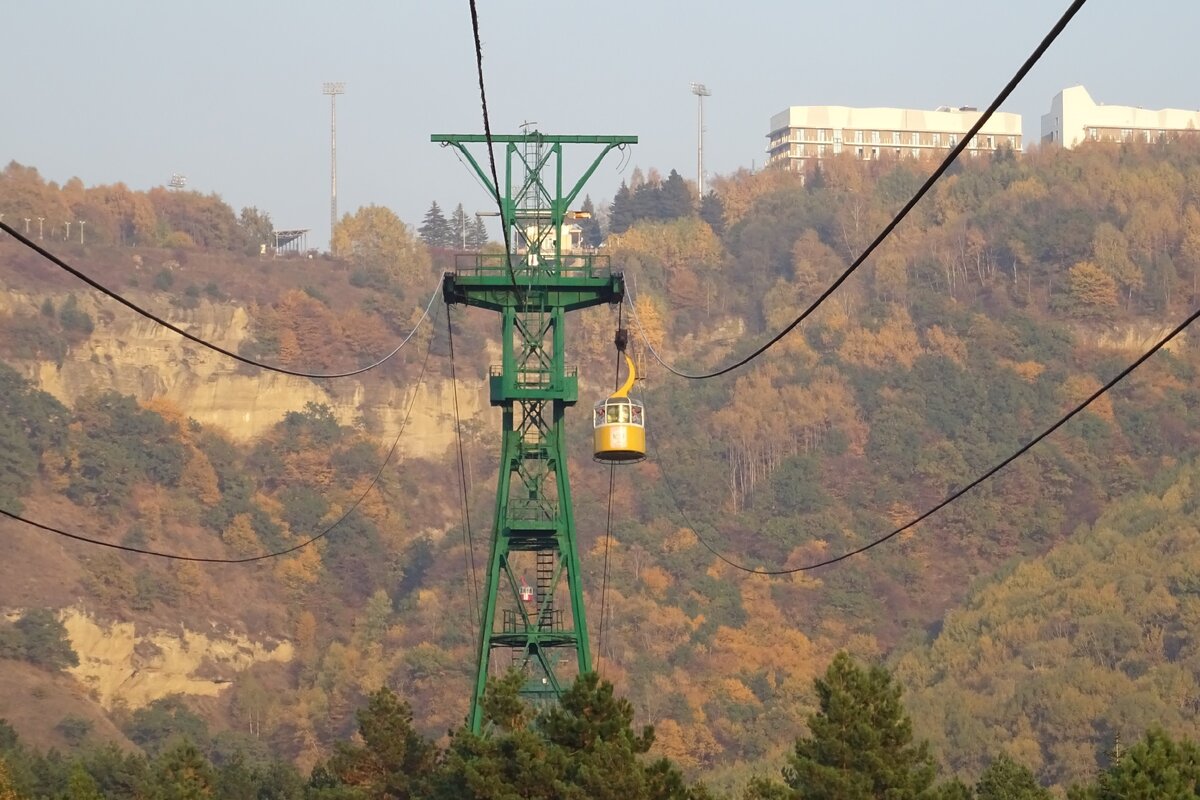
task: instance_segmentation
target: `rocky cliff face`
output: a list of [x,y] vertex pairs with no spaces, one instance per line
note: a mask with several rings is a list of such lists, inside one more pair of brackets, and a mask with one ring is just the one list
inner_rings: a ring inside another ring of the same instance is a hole
[[[289,411],[300,410],[309,402],[328,404],[344,425],[364,418],[369,431],[382,442],[390,443],[400,431],[414,388],[365,378],[316,381],[242,367],[230,359],[185,340],[162,327],[110,302],[76,298],[97,323],[94,333],[86,342],[72,349],[62,363],[30,362],[21,365],[28,378],[69,406],[87,392],[115,390],[143,401],[165,397],[202,425],[220,427],[236,440],[251,440],[277,423]],[[453,441],[453,387],[447,379],[429,376],[419,388],[403,447],[407,455],[441,456]],[[172,309],[170,322],[234,353],[250,335],[250,319],[245,309],[236,305],[204,302],[195,310]],[[459,404],[464,419],[489,412],[484,382],[460,379]],[[10,291],[0,293],[0,311],[26,310],[36,312],[44,297]],[[57,306],[64,298],[50,297]]]
[[104,709],[111,710],[118,702],[133,710],[172,694],[216,696],[233,681],[236,674],[258,663],[269,662],[286,663],[292,660],[294,651],[290,642],[258,642],[237,634],[207,634],[182,627],[175,631],[157,630],[138,632],[132,622],[100,623],[80,608],[63,610],[61,617],[73,647],[80,656],[80,664],[68,671],[89,690]]
[[[1119,351],[1133,354],[1144,352],[1161,339],[1175,327],[1176,322],[1160,323],[1145,319],[1120,324],[1098,325],[1078,325],[1074,331],[1077,341],[1085,342],[1098,349]],[[1185,346],[1188,332],[1184,332],[1166,345],[1164,349],[1174,351]]]

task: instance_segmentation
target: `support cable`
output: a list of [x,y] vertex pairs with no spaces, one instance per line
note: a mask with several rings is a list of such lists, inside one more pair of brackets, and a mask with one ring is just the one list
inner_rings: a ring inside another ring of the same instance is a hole
[[606,601],[608,586],[609,567],[613,503],[615,479],[615,462],[610,467],[606,520],[603,569],[599,627],[597,641],[596,672],[598,672],[603,656],[604,638],[606,611]]
[[702,380],[721,376],[745,365],[770,349],[805,320],[837,290],[891,234],[973,140],[976,135],[1049,48],[1087,0],[1075,0],[974,124],[951,150],[947,156],[911,198],[866,248],[835,281],[818,296],[804,311],[772,338],[745,357],[714,371],[702,373],[687,373],[669,364],[650,345],[649,350],[655,359],[672,374],[690,380]]
[[[610,463],[610,469],[605,534],[604,556],[602,577],[600,617],[598,630],[597,643],[596,671],[598,672],[600,663],[603,657],[603,650],[609,570],[609,563],[611,543],[612,519],[616,463]],[[623,317],[623,307],[618,306],[618,325],[614,393],[620,386],[620,366],[624,349],[622,336],[624,332],[622,327]]]
[[432,335],[414,391],[398,433],[380,467],[364,491],[338,519],[319,533],[300,543],[281,550],[258,555],[234,559],[199,557],[135,547],[105,541],[68,531],[32,520],[0,507],[0,515],[43,531],[77,541],[121,551],[179,561],[220,564],[242,564],[267,560],[287,555],[307,547],[326,537],[341,525],[359,506],[376,486],[397,450],[409,421],[425,376],[432,347]]
[[877,547],[932,516],[993,476],[1014,461],[1022,456],[1114,387],[1193,323],[1200,317],[1200,308],[1187,318],[1141,356],[1063,416],[1013,453],[964,486],[912,520],[862,546],[825,560],[796,567],[768,570],[748,567],[733,561],[714,548],[699,532],[686,515],[668,473],[664,470],[655,445],[654,456],[665,484],[683,520],[707,550],[723,562],[737,570],[758,575],[777,576],[809,571],[835,564]]
[[460,409],[458,396],[451,308],[446,306],[446,315],[449,345],[449,354],[453,392],[453,400],[461,496],[460,508],[462,516],[466,564],[470,581],[468,588],[468,599],[472,607],[472,622],[477,628],[480,624],[478,617],[481,613],[479,600],[480,590],[478,583],[474,553],[474,544],[470,518],[468,490],[462,434]]
[[274,372],[292,376],[313,379],[332,379],[349,377],[362,374],[381,366],[395,356],[412,338],[428,314],[434,300],[441,291],[440,281],[424,311],[411,332],[392,351],[369,365],[350,371],[335,373],[314,373],[289,369],[268,364],[246,357],[212,343],[181,328],[145,309],[113,290],[103,285],[20,233],[6,223],[0,221],[0,229],[60,268],[104,295],[142,316],[196,344],[247,365]]
[[475,0],[469,0],[471,19],[476,57],[476,62],[484,128],[490,170],[493,186],[492,194],[499,211],[504,242],[507,271],[514,291],[519,300],[522,296],[512,263],[511,248],[511,237],[508,221],[500,193],[500,187],[493,149],[493,140],[487,103],[482,60],[482,47],[479,29],[478,14]]

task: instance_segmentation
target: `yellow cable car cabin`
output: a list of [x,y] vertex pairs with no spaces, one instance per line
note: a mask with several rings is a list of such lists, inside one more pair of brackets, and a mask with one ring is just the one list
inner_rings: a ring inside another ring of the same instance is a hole
[[627,396],[637,378],[633,362],[625,353],[629,373],[625,383],[612,395],[594,407],[594,460],[606,463],[631,463],[645,459],[646,445],[643,404]]

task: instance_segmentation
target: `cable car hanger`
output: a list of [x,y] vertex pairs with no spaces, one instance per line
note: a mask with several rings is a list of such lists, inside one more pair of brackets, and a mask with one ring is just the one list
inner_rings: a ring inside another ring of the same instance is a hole
[[637,377],[635,366],[627,351],[628,331],[618,327],[615,338],[616,347],[625,360],[628,372],[626,380],[614,393],[594,407],[594,460],[603,463],[616,464],[635,463],[646,458],[646,443],[644,407],[640,401],[629,397]]

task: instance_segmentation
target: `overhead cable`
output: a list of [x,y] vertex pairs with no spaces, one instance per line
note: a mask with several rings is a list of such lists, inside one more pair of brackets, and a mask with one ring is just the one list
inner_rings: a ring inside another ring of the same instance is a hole
[[411,339],[428,314],[434,300],[440,294],[440,283],[433,293],[420,318],[410,333],[388,354],[368,365],[354,370],[335,373],[317,373],[294,370],[264,363],[241,355],[212,343],[181,328],[145,309],[113,290],[103,285],[20,233],[6,223],[0,220],[0,229],[57,266],[111,299],[116,301],[138,314],[196,344],[247,365],[274,372],[292,376],[313,379],[332,379],[349,377],[362,374],[381,366],[395,356]]
[[344,522],[359,506],[379,481],[384,471],[394,456],[409,421],[426,372],[432,347],[433,335],[431,337],[413,394],[399,431],[379,469],[366,488],[346,511],[334,522],[319,533],[300,543],[278,551],[240,558],[222,558],[193,556],[130,546],[101,540],[68,531],[30,519],[0,507],[0,515],[33,527],[42,531],[85,543],[126,552],[178,561],[220,564],[243,564],[267,560],[287,555],[305,548],[328,536]]
[[[604,542],[604,556],[601,589],[601,605],[597,639],[597,651],[596,666],[598,671],[603,655],[605,625],[606,621],[608,585],[609,579],[609,566],[612,532],[612,519],[616,462],[610,462],[610,469]],[[616,360],[614,380],[614,393],[620,388],[620,367],[622,359],[622,350],[619,345],[616,352]],[[618,306],[618,338],[623,330],[623,307]]]
[[505,255],[507,270],[514,291],[519,299],[521,294],[512,263],[510,229],[500,193],[500,187],[493,149],[493,139],[487,102],[482,60],[483,60],[477,8],[475,0],[469,0],[471,18],[476,58],[477,71],[485,138],[487,146],[489,164],[493,187],[492,191],[500,216],[502,232],[505,248]]
[[446,311],[454,411],[456,440],[461,494],[461,505],[466,563],[470,583],[468,587],[468,600],[471,604],[473,621],[481,613],[480,604],[480,589],[478,581],[474,554],[475,550],[470,515],[469,497],[464,450],[463,446],[461,417],[458,395],[451,307],[447,306]]
[[915,518],[885,535],[879,537],[862,546],[830,558],[801,566],[768,570],[749,567],[733,561],[714,548],[699,532],[687,517],[655,447],[654,455],[665,485],[683,519],[704,547],[726,564],[738,570],[758,575],[777,576],[809,571],[835,564],[877,547],[932,516],[993,476],[1057,430],[1120,382],[1200,317],[1199,308],[1136,360],[1063,416],[1013,453],[970,482]]
[[870,256],[888,237],[969,145],[977,134],[1045,53],[1087,0],[1075,0],[992,102],[919,189],[848,268],[797,317],[768,341],[746,356],[722,368],[707,373],[687,373],[669,364],[650,346],[650,351],[654,358],[673,375],[692,380],[701,380],[721,376],[749,363],[772,347],[804,321],[834,293]]

